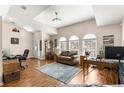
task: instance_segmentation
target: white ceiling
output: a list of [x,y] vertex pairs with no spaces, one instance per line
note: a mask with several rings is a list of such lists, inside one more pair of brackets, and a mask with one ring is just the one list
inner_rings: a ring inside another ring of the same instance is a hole
[[[49,7],[44,11],[34,18],[34,20],[38,21],[44,24],[48,24],[49,26],[56,27],[61,27],[76,23],[82,21],[84,21],[89,19],[94,18],[94,14],[92,8],[92,6],[83,6],[85,5],[81,6],[79,6],[69,5],[71,6],[67,5],[59,5],[57,6],[53,6]],[[51,20],[56,17],[55,16],[55,15],[54,12],[58,12],[58,18],[60,18],[62,20],[60,24],[56,24]]]
[[[6,21],[8,23],[13,24],[25,29],[26,28],[32,29],[32,31],[41,31],[44,27],[44,25],[43,25],[39,22],[32,19],[40,13],[44,11],[45,9],[49,7],[49,5],[26,5],[24,6],[28,9],[24,10],[20,7],[22,7],[22,5],[13,5],[15,6],[11,6],[6,16],[5,22]],[[45,32],[52,35],[52,34],[56,34],[56,33],[55,31],[51,31],[45,30]]]
[[[5,18],[7,14],[10,7],[10,6],[5,5],[7,6],[3,5],[5,6],[0,6],[0,17],[1,15],[4,19]],[[3,12],[3,10],[4,10],[4,11]]]
[[[34,31],[38,31],[41,30],[46,27],[55,28],[53,29],[60,27],[58,28],[69,25],[94,18],[96,20],[97,26],[104,26],[119,23],[121,23],[122,20],[124,15],[124,6],[110,5],[94,5],[96,6],[85,5],[87,6],[83,5],[76,6],[74,5],[42,5],[26,5],[27,10],[23,10],[21,7],[21,5],[17,5],[15,6],[10,6],[9,11],[7,6],[7,8],[6,11],[4,11],[0,13],[2,16],[4,15],[6,14],[6,15],[6,19],[5,17],[6,22],[13,23],[21,27],[29,27],[33,29]],[[58,17],[63,20],[62,21],[61,24],[58,25],[53,23],[52,20],[55,16],[54,12],[58,12]],[[57,33],[52,30],[47,29],[46,32],[49,34],[54,34]],[[0,7],[0,11],[5,10],[1,8],[2,6]],[[6,13],[8,11],[8,13],[7,14]]]
[[124,14],[124,6],[118,5],[95,5],[97,6],[93,6],[94,13],[97,24],[97,26],[104,26],[113,24],[120,23],[122,21]]
[[15,5],[11,6],[8,12],[7,18],[8,17],[14,17],[19,19],[20,18],[29,18],[27,19],[32,18],[34,17],[40,13],[48,7],[47,5],[28,5],[24,6],[26,7],[26,10],[24,10],[20,7],[22,7],[22,5]]

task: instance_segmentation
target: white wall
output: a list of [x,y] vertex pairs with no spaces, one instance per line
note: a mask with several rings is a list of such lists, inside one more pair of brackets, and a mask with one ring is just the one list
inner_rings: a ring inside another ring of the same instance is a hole
[[2,85],[2,71],[3,73],[2,69],[3,67],[2,60],[2,17],[0,15],[0,85]]
[[50,35],[54,35],[57,34],[57,29],[53,27],[43,24],[42,25],[41,31],[45,33]]
[[[41,33],[42,47],[41,55],[41,59],[45,59],[45,40],[49,40],[50,39],[50,35],[54,35],[57,34],[57,29],[44,24],[45,25],[42,25]],[[49,32],[49,36],[48,34]]]
[[40,58],[41,52],[40,54],[40,50],[39,47],[40,49],[39,43],[41,39],[41,32],[34,32],[33,35],[33,53],[35,58]]
[[[46,33],[45,33],[42,31],[38,32],[34,32],[33,35],[33,51],[35,52],[33,52],[36,58],[39,58],[38,55],[39,51],[40,51],[40,59],[45,59],[45,44],[44,44],[46,39],[47,40],[51,37]],[[38,42],[40,42],[38,41],[42,40],[42,50],[41,52],[38,48],[39,46]],[[34,48],[37,47],[37,49]]]
[[42,51],[41,55],[42,53],[41,59],[45,59],[45,40],[49,40],[50,36],[47,34],[43,32],[41,32],[42,36],[41,38],[42,40]]
[[120,25],[119,24],[111,25],[103,27],[98,27],[96,24],[95,20],[94,19],[90,20],[83,22],[71,25],[72,26],[63,27],[59,29],[58,30],[58,34],[54,36],[52,36],[52,40],[53,39],[57,38],[58,39],[62,36],[66,37],[68,39],[71,37],[69,36],[76,35],[80,38],[80,46],[79,48],[81,52],[82,49],[82,38],[87,34],[95,34],[97,38],[97,45],[98,51],[103,45],[103,36],[110,35],[114,35],[114,45],[117,46],[121,46],[122,44],[122,29]]
[[124,47],[124,19],[123,17],[122,24],[122,44]]
[[[13,25],[7,24],[8,23],[3,23],[3,29],[2,38],[3,44],[2,42],[2,47],[3,51],[5,49],[10,49],[11,54],[17,55],[18,54],[23,54],[24,50],[25,49],[29,49],[30,50],[29,55],[29,57],[32,57],[33,55],[32,47],[33,45],[33,34],[30,32],[28,32],[20,28]],[[10,43],[11,37],[15,37],[19,38],[19,44],[12,44]],[[12,29],[16,27],[18,29],[19,29],[20,32],[19,33],[15,32],[12,32]]]

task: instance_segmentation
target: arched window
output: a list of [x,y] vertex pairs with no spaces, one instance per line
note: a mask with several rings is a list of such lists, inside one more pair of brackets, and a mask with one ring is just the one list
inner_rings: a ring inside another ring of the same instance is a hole
[[60,50],[60,52],[63,51],[67,50],[67,39],[65,37],[61,37],[59,40]]
[[79,38],[75,35],[74,35],[70,37],[69,40],[69,50],[72,51],[78,51],[79,49]]
[[93,57],[97,55],[97,43],[96,36],[93,34],[88,34],[84,36],[83,39],[82,45],[83,43],[82,48],[83,55],[84,53],[85,55],[87,51],[88,52],[90,57],[91,55]]

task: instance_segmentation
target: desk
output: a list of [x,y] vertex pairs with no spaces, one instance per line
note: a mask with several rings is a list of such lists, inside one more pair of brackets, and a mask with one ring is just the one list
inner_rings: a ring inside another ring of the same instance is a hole
[[20,69],[20,64],[17,59],[12,59],[14,60],[3,60],[3,71],[4,73],[8,72],[12,72],[16,70]]
[[19,80],[20,78],[20,62],[19,64],[18,59],[15,59],[11,60],[4,60],[3,63],[3,77],[4,83],[7,83],[14,80]]
[[101,68],[107,68],[117,70],[118,69],[118,65],[117,62],[112,61],[104,60],[103,61],[99,60],[88,59],[86,60],[84,56],[80,56],[80,65],[84,67],[86,65],[90,65],[90,64],[92,65],[96,65]]
[[[92,60],[89,59],[85,60],[87,59],[83,56],[80,56],[80,66],[84,67],[83,68],[83,71],[84,75],[83,73],[84,77],[83,75],[85,81],[85,76],[88,75],[89,71],[88,73],[88,66],[91,65],[96,65],[99,70],[99,68],[102,69],[106,68],[112,70],[117,73],[118,73],[118,62],[111,61],[109,60],[104,60],[100,61],[102,60],[96,60],[98,61],[91,59]],[[85,69],[86,69],[86,70],[85,71]]]
[[109,62],[111,63],[104,61],[96,61],[88,60],[84,60],[83,63],[84,65],[82,66],[93,64],[91,65],[95,65],[100,68],[108,68],[113,70],[117,70],[118,69],[118,65],[115,61],[115,63],[113,62]]

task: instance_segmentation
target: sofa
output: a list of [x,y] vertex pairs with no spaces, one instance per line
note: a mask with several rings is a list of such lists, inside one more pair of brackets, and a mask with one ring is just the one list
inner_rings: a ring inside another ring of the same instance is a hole
[[74,65],[77,63],[78,63],[78,55],[77,51],[63,51],[60,53],[61,54],[57,56],[56,62],[65,64],[73,66]]

